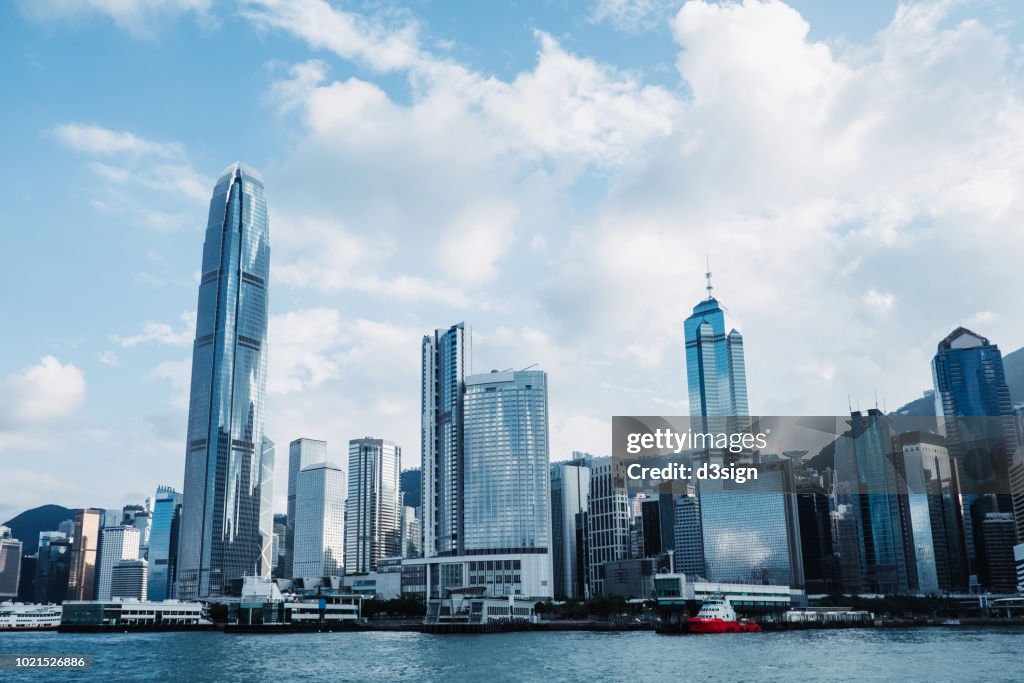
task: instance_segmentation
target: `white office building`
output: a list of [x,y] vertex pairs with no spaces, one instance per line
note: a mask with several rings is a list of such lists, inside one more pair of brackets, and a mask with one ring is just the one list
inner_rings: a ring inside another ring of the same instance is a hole
[[335,465],[327,462],[312,465],[301,470],[298,475],[296,490],[294,536],[293,574],[295,578],[312,578],[344,575],[344,552],[345,500],[346,492],[344,471]]
[[348,492],[345,523],[345,570],[350,574],[374,572],[380,558],[400,555],[402,551],[399,484],[401,449],[391,441],[367,437],[349,441]]
[[588,551],[590,596],[603,594],[604,584],[604,563],[628,559],[630,555],[630,510],[624,469],[621,462],[617,469],[611,457],[592,458],[586,454],[574,453],[574,459],[588,458],[591,466],[590,493],[588,504]]
[[284,572],[286,577],[291,577],[296,575],[293,570],[294,537],[296,516],[296,496],[299,474],[306,467],[326,462],[326,441],[304,438],[299,438],[289,443],[289,462],[287,490],[287,512],[285,538],[285,561]]
[[136,527],[120,525],[105,527],[102,531],[102,541],[99,566],[99,572],[97,592],[97,600],[104,601],[109,601],[112,596],[111,592],[114,568],[117,563],[123,560],[138,560],[141,536],[140,530]]

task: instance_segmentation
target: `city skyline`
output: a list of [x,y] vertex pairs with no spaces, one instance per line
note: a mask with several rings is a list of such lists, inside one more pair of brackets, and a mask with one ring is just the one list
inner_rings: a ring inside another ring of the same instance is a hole
[[[472,321],[477,372],[540,364],[560,389],[551,396],[551,458],[565,460],[573,450],[607,453],[612,414],[682,414],[688,406],[679,328],[699,294],[708,253],[720,296],[743,325],[751,410],[754,414],[845,413],[848,394],[868,405],[875,391],[891,409],[930,388],[929,365],[936,342],[960,325],[977,331],[1009,353],[1024,343],[1011,286],[1018,251],[1020,75],[1011,65],[1021,37],[1010,3],[952,6],[876,2],[841,11],[803,2],[714,6],[696,2],[630,18],[603,2],[572,8],[536,5],[510,11],[501,37],[488,32],[473,8],[454,20],[444,7],[418,6],[385,16],[327,8],[326,19],[351,28],[355,41],[320,43],[306,14],[287,15],[274,3],[248,2],[238,11],[198,3],[199,11],[66,9],[11,3],[0,9],[12,97],[25,105],[0,114],[12,139],[2,187],[13,257],[0,282],[11,327],[0,369],[8,409],[0,428],[0,458],[13,490],[0,501],[0,519],[41,503],[115,507],[149,497],[158,483],[180,488],[197,275],[196,252],[215,172],[237,157],[253,163],[268,178],[276,249],[268,337],[267,435],[281,445],[305,434],[339,446],[367,433],[403,444],[406,467],[419,462],[417,339],[441,323]],[[136,444],[123,480],[115,483],[91,466],[127,443]],[[752,64],[728,37],[742,28],[770,58]],[[246,53],[239,79],[225,85],[207,66]],[[275,511],[285,510],[286,458],[277,458]],[[76,46],[99,47],[95,75],[83,74]],[[941,122],[913,104],[923,92],[946,114]],[[44,194],[54,167],[62,168],[62,192]],[[219,97],[236,105],[202,112]]]

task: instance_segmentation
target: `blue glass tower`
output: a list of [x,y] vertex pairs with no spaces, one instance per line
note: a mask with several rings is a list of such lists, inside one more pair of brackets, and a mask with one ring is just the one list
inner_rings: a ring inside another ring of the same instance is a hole
[[151,601],[160,601],[174,597],[173,593],[177,555],[181,505],[181,494],[167,486],[160,486],[156,491],[150,535],[147,599]]
[[726,310],[711,294],[712,288],[708,272],[708,297],[695,306],[691,315],[684,321],[684,331],[688,390],[691,416],[702,418],[694,424],[695,430],[698,426],[704,431],[717,431],[709,427],[707,418],[713,416],[745,416],[749,415],[743,347],[743,338],[736,323],[730,318]]
[[271,482],[263,460],[272,457],[274,451],[263,435],[268,309],[269,244],[267,207],[263,182],[255,170],[238,162],[227,168],[214,186],[203,252],[192,368],[182,515],[177,572],[178,598],[193,599],[224,595],[241,577],[255,573],[269,579],[271,545],[270,510],[263,510],[273,496],[263,488]]

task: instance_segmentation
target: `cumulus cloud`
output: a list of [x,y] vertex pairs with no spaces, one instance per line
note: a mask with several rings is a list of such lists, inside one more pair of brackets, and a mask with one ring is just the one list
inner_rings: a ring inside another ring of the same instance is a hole
[[631,34],[635,34],[652,29],[661,24],[666,23],[673,10],[678,8],[681,0],[595,0],[590,15],[590,21],[596,23],[607,23],[618,30]]
[[63,363],[53,356],[43,356],[38,364],[30,366],[7,376],[2,380],[3,388],[3,404],[0,415],[4,424],[17,427],[48,422],[69,417],[81,406],[85,398],[86,388],[85,377],[81,370],[72,364]]

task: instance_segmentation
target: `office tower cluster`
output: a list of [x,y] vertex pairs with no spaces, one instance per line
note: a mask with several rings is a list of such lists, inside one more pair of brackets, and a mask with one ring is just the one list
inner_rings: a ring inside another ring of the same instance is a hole
[[447,589],[474,586],[488,594],[544,598],[553,596],[549,480],[549,429],[547,375],[543,371],[526,369],[472,374],[471,334],[462,322],[424,337],[421,346],[422,557],[402,563],[411,585],[421,586],[428,597],[445,597]]
[[[275,444],[264,434],[270,246],[264,183],[254,169],[237,162],[226,169],[213,187],[200,270],[182,491],[160,485],[152,499],[118,509],[78,509],[59,529],[41,532],[34,556],[23,556],[24,543],[0,526],[0,599],[69,600],[212,600],[239,595],[244,582],[278,580],[289,590],[363,590],[390,580],[396,593],[443,599],[455,587],[495,596],[583,600],[625,590],[649,598],[656,574],[681,574],[724,583],[784,586],[816,593],[920,594],[1017,591],[1024,562],[1024,411],[1013,406],[999,347],[969,329],[958,328],[940,342],[932,363],[936,420],[902,431],[900,421],[875,408],[839,419],[830,463],[815,470],[803,451],[734,453],[708,448],[686,452],[692,464],[746,464],[758,474],[740,487],[723,480],[631,483],[620,461],[575,451],[568,460],[551,463],[548,375],[532,367],[473,373],[472,332],[463,322],[433,331],[421,339],[419,501],[402,491],[402,449],[390,440],[367,435],[348,441],[348,458],[332,462],[326,441],[297,437],[288,445],[287,515],[273,516]],[[708,271],[707,293],[681,325],[691,419],[695,432],[736,433],[750,429],[743,334],[713,291]]]

